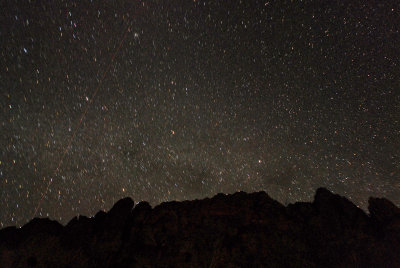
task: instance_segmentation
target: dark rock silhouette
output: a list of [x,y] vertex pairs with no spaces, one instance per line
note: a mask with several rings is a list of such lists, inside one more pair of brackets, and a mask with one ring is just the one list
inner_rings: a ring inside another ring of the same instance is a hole
[[383,198],[369,198],[369,216],[348,200],[321,187],[316,193],[313,203],[301,202],[291,204],[286,207],[272,199],[264,192],[248,194],[241,192],[230,195],[219,194],[211,198],[191,201],[163,203],[153,208],[145,201],[134,206],[133,199],[125,198],[117,202],[109,212],[98,212],[92,219],[82,216],[73,218],[65,227],[48,219],[34,219],[21,228],[10,227],[0,230],[0,267],[7,267],[400,267],[400,209],[388,200]]
[[398,226],[400,222],[400,209],[393,204],[393,203],[388,200],[384,198],[370,198],[369,201],[369,206],[368,208],[370,212],[371,218],[381,225],[392,224],[394,224]]

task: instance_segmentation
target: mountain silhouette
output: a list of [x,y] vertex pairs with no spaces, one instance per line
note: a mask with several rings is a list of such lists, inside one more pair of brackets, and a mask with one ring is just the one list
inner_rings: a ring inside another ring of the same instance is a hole
[[313,202],[300,202],[284,206],[271,198],[264,192],[249,193],[239,192],[229,195],[221,194],[201,200],[163,203],[153,208],[146,202],[141,202],[135,206],[132,198],[125,198],[118,201],[108,213],[101,211],[91,218],[83,216],[75,217],[65,227],[53,220],[35,218],[21,228],[9,227],[0,230],[0,266],[5,268],[10,267],[400,267],[400,209],[386,198],[369,198],[369,215],[344,197],[332,193],[326,189],[318,188]]

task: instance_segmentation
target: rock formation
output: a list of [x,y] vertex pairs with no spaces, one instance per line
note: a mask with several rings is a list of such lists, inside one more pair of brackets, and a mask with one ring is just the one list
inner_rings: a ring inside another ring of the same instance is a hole
[[109,212],[98,212],[92,219],[82,216],[74,218],[65,226],[48,219],[34,219],[21,228],[9,227],[0,230],[0,266],[5,268],[10,267],[400,267],[400,209],[388,200],[383,198],[369,198],[369,215],[345,198],[320,187],[316,193],[313,203],[300,202],[284,206],[271,198],[264,192],[253,193],[249,194],[241,192],[230,195],[219,194],[211,198],[191,201],[163,203],[153,208],[146,201],[135,205],[132,199],[126,198],[117,202]]

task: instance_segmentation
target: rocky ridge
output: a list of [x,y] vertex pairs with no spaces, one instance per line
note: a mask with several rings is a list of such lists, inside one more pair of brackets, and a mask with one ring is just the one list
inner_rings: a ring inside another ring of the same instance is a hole
[[400,209],[386,198],[369,198],[369,215],[343,197],[332,193],[326,189],[318,188],[313,202],[300,202],[284,206],[271,198],[264,192],[250,193],[238,192],[231,195],[219,194],[213,197],[200,200],[163,203],[153,208],[145,201],[135,205],[133,199],[127,198],[119,200],[108,213],[101,211],[91,218],[83,216],[73,218],[65,227],[53,220],[35,218],[21,228],[9,227],[0,230],[0,267],[258,267],[400,267]]

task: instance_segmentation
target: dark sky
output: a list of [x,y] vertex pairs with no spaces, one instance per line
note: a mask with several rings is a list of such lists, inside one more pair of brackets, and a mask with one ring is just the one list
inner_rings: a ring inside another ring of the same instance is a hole
[[164,201],[201,198],[221,192],[230,193],[241,190],[250,192],[264,190],[272,197],[284,203],[312,199],[316,188],[322,186],[347,197],[361,207],[366,209],[368,196],[385,196],[400,206],[400,10],[398,1],[341,0],[337,1],[257,1],[253,0],[205,1],[201,0],[115,1],[6,1],[0,3],[0,134],[0,227],[24,224],[34,216],[50,217],[65,223],[78,214],[91,216],[101,209],[108,210],[120,197],[131,196],[135,201],[146,200],[154,205]]

